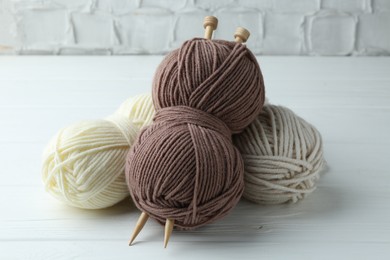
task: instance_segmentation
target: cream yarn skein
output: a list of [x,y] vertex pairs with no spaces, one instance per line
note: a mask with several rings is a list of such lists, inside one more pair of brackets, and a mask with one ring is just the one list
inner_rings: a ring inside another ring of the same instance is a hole
[[314,190],[316,186],[316,181],[324,164],[322,141],[320,134],[314,127],[285,107],[272,105],[268,104],[263,107],[263,110],[254,122],[245,129],[243,133],[234,136],[234,143],[238,148],[242,154],[244,160],[245,170],[245,187],[243,196],[249,200],[261,204],[276,204],[288,202],[296,202]]
[[154,115],[154,109],[150,94],[144,94],[129,99],[123,103],[116,113],[106,119],[80,122],[63,129],[50,141],[45,150],[42,171],[42,177],[46,190],[56,198],[72,206],[90,209],[106,208],[115,204],[126,198],[129,194],[124,175],[125,159],[129,149],[142,127],[150,124]]

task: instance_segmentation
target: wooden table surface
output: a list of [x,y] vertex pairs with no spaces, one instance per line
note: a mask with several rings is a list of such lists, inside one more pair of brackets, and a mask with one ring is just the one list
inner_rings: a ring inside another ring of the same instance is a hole
[[148,222],[132,248],[126,245],[139,213],[128,200],[106,210],[80,210],[61,204],[44,191],[40,174],[42,150],[50,138],[62,127],[79,120],[102,118],[110,114],[129,96],[150,91],[154,70],[163,57],[158,56],[85,57],[0,56],[0,259],[236,259],[390,259],[390,58],[373,58],[273,57],[259,57],[266,84],[266,94],[271,103],[287,106],[318,128],[323,136],[327,166],[314,193],[296,205],[260,206],[243,200],[230,215],[222,220],[191,232],[174,231],[167,249],[163,250],[163,228],[153,221]]

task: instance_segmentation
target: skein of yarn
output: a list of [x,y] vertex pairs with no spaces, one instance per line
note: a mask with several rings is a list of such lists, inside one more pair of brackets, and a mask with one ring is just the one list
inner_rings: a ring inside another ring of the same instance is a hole
[[150,95],[144,94],[129,99],[123,103],[116,113],[106,119],[81,122],[62,129],[50,142],[45,149],[43,157],[42,177],[46,190],[56,198],[72,206],[89,209],[97,209],[109,207],[119,202],[129,195],[124,173],[126,156],[141,128],[151,123],[154,113],[154,109]]
[[232,133],[239,133],[254,120],[261,110],[264,100],[264,86],[261,71],[254,55],[243,44],[220,40],[209,40],[197,38],[185,42],[179,49],[168,54],[158,68],[155,75],[153,85],[153,98],[156,114],[152,125],[143,130],[129,153],[126,168],[126,180],[135,205],[144,213],[141,217],[149,216],[162,223],[167,223],[181,229],[193,229],[214,221],[226,215],[236,205],[242,194],[244,186],[244,167],[240,153],[232,144]]
[[247,199],[256,203],[265,204],[276,204],[288,202],[296,202],[313,191],[320,172],[324,164],[322,141],[320,134],[314,127],[285,107],[272,105],[265,105],[260,115],[240,134],[234,136],[234,143],[241,153],[244,161],[245,169],[245,188],[243,196]]

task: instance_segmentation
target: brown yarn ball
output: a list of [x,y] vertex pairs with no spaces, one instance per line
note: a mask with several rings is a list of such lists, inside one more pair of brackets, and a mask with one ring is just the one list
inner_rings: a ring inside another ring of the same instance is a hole
[[239,152],[232,144],[232,133],[239,133],[254,120],[261,110],[264,100],[264,87],[262,75],[258,64],[252,53],[243,44],[219,40],[208,40],[196,38],[185,42],[179,49],[168,54],[156,71],[153,86],[153,99],[156,112],[153,124],[142,131],[136,143],[129,153],[126,168],[127,183],[134,202],[139,209],[163,224],[167,218],[175,220],[175,227],[182,229],[192,229],[214,221],[226,215],[238,202],[243,192],[244,184],[244,170],[243,161]]

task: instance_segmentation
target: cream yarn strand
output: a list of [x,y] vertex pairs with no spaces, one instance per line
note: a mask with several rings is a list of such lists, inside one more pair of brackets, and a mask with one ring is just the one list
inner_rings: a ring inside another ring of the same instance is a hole
[[251,201],[262,204],[276,204],[288,202],[296,202],[314,190],[316,186],[316,181],[324,164],[322,141],[320,134],[314,127],[285,107],[266,104],[263,108],[263,111],[251,125],[247,127],[243,133],[239,134],[234,137],[234,142],[242,154],[245,166],[245,184],[244,197]]
[[62,129],[50,142],[45,149],[43,157],[42,177],[46,190],[56,198],[72,206],[82,208],[95,209],[109,207],[119,202],[129,195],[124,174],[125,159],[129,149],[141,128],[151,123],[154,113],[151,96],[146,94],[131,98],[124,102],[115,114],[106,119],[81,122]]

